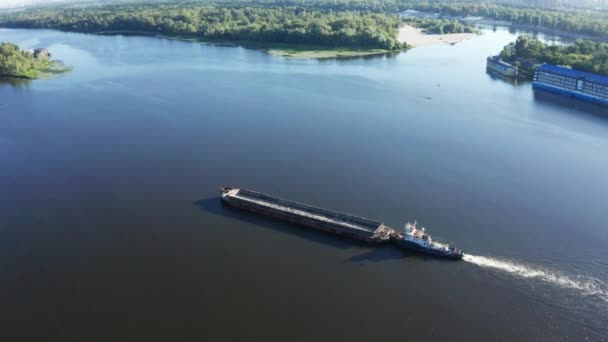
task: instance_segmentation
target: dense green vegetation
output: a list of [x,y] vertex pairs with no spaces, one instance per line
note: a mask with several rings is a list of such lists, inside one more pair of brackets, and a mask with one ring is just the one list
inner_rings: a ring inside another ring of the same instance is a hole
[[0,16],[0,26],[27,28],[49,28],[70,31],[93,33],[127,31],[139,33],[159,34],[209,40],[246,42],[260,44],[285,44],[334,48],[398,50],[403,47],[397,38],[398,19],[396,13],[409,9],[443,14],[442,19],[415,19],[415,25],[436,34],[449,33],[474,32],[472,27],[450,18],[448,16],[478,16],[490,19],[508,21],[515,24],[530,25],[608,39],[608,12],[573,9],[542,9],[501,4],[485,1],[411,0],[199,0],[195,2],[186,1],[175,3],[124,4],[104,6],[54,8],[33,10]]
[[437,34],[464,33],[474,33],[477,31],[473,26],[465,24],[457,20],[453,19],[435,19],[420,18],[416,19],[407,19],[406,21],[407,23],[417,27],[422,28],[428,33]]
[[542,9],[527,7],[519,7],[483,2],[447,2],[425,2],[410,4],[411,8],[421,11],[430,12],[437,12],[445,15],[460,16],[478,16],[490,19],[497,20],[507,21],[515,24],[536,26],[568,32],[608,38],[608,13],[601,11],[575,10],[573,9]]
[[443,15],[458,16],[477,16],[495,20],[507,21],[519,25],[528,25],[574,33],[608,38],[608,11],[596,11],[571,8],[549,9],[511,5],[481,0],[458,1],[444,0],[251,0],[258,3],[271,4],[285,4],[297,6],[313,7],[319,9],[338,11],[351,10],[390,13],[395,13],[409,9],[427,12],[439,13]]
[[113,6],[38,10],[19,13],[0,19],[0,25],[7,27],[36,28],[50,28],[68,31],[85,32],[129,31],[201,38],[207,40],[303,44],[332,47],[344,47],[397,50],[403,47],[396,37],[399,21],[397,17],[379,13],[351,11],[333,12],[293,6],[278,7],[242,6],[224,6],[204,4],[117,5]]
[[541,63],[547,63],[569,67],[579,70],[608,75],[608,44],[596,42],[588,40],[577,40],[574,44],[566,46],[558,45],[548,45],[530,36],[519,36],[515,43],[511,43],[504,48],[500,55],[502,59],[519,66],[525,73],[532,74],[535,67]]
[[54,63],[45,56],[41,56],[38,58],[34,58],[33,54],[27,51],[23,51],[15,44],[7,42],[0,43],[0,76],[5,76],[35,79],[40,75],[40,72],[50,67]]

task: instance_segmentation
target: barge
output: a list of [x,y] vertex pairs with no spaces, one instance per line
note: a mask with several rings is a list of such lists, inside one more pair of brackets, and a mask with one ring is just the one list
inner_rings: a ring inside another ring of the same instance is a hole
[[335,212],[245,189],[239,188],[221,187],[220,196],[223,203],[229,206],[288,222],[304,226],[374,244],[381,244],[390,242],[400,248],[426,254],[437,257],[458,260],[464,257],[462,250],[440,243],[433,241],[430,235],[426,233],[424,228],[416,229],[416,223],[406,225],[403,234],[379,222],[347,214]]
[[544,90],[563,95],[598,104],[608,105],[608,77],[586,72],[579,71],[563,67],[547,64],[542,64],[536,71],[533,81],[533,88]]
[[491,56],[487,58],[487,69],[503,76],[514,78],[518,76],[518,71],[519,73],[518,67],[512,65],[504,61],[498,56]]
[[265,194],[245,189],[222,187],[220,191],[221,201],[227,205],[280,220],[316,229],[370,243],[378,244],[390,242],[396,234],[394,230],[380,222],[370,220],[352,215],[335,212],[275,197]]

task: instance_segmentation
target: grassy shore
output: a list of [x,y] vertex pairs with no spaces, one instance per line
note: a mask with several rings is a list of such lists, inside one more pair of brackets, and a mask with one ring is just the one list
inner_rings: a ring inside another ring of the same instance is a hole
[[55,75],[61,74],[72,70],[72,68],[66,67],[63,63],[56,61],[45,61],[44,65],[38,66],[38,68],[25,71],[17,74],[9,73],[0,73],[0,77],[5,78],[11,78],[28,80],[43,79],[47,79],[52,77]]
[[367,49],[345,48],[331,48],[318,46],[273,44],[257,48],[271,55],[294,59],[332,59],[349,58],[369,56],[382,55],[396,52],[391,50],[379,49]]
[[[211,44],[219,46],[239,47],[263,51],[270,55],[283,57],[293,59],[337,59],[373,56],[398,53],[398,51],[383,49],[356,48],[346,47],[330,47],[318,45],[294,44],[239,41],[205,40],[190,37],[170,36],[156,35],[160,37],[173,40],[196,42],[203,44]],[[103,33],[108,35],[108,32]],[[406,48],[400,51],[408,49]]]

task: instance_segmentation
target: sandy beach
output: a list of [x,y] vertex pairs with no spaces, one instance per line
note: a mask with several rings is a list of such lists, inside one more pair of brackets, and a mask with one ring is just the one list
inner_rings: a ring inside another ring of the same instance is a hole
[[423,29],[417,28],[409,25],[405,25],[399,29],[398,39],[402,42],[404,42],[413,47],[417,47],[440,44],[455,44],[471,38],[476,35],[473,33],[457,33],[440,35],[438,34],[427,34],[423,32]]

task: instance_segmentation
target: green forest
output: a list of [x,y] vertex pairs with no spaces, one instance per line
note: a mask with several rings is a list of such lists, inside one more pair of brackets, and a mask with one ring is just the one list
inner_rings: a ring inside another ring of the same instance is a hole
[[443,14],[444,18],[436,19],[409,19],[409,22],[434,34],[475,32],[474,28],[446,16],[476,16],[524,25],[530,25],[608,39],[608,13],[601,11],[587,11],[579,9],[540,9],[505,5],[481,1],[469,1],[369,0],[253,0],[245,1],[223,0],[205,0],[196,2],[124,4],[82,7],[59,7],[28,10],[0,16],[0,26],[18,28],[45,28],[88,33],[121,33],[156,34],[213,41],[225,41],[266,45],[312,46],[333,49],[399,50],[405,47],[397,39],[397,32],[400,22],[397,13],[409,9]]
[[514,24],[536,26],[544,28],[599,37],[608,38],[608,12],[569,8],[552,9],[548,8],[539,8],[502,4],[487,1],[413,0],[253,0],[258,3],[271,4],[284,4],[296,6],[301,6],[334,11],[352,10],[385,13],[396,13],[410,9],[426,12],[438,13],[451,16],[477,16],[495,20],[506,21]]
[[608,44],[596,42],[588,40],[577,40],[573,45],[548,45],[528,35],[524,35],[517,38],[516,42],[510,44],[505,47],[500,55],[503,60],[519,66],[525,73],[532,74],[536,66],[541,63],[547,63],[570,67],[574,69],[606,75],[608,75]]
[[126,31],[198,38],[206,40],[235,41],[269,43],[305,44],[329,47],[343,47],[398,50],[403,47],[396,37],[400,20],[396,16],[379,13],[348,11],[335,12],[294,6],[277,7],[243,6],[224,6],[204,4],[195,4],[116,5],[112,6],[58,9],[32,10],[0,18],[0,25],[6,27],[33,28],[49,28],[70,31],[95,33],[113,31]]
[[478,16],[495,20],[507,21],[514,24],[535,26],[567,32],[599,37],[608,38],[608,13],[603,11],[592,11],[573,9],[542,9],[527,7],[510,6],[492,3],[482,2],[423,2],[410,4],[409,7],[420,11],[440,13],[444,15],[461,16]]
[[470,0],[466,1],[434,0],[252,0],[252,2],[267,5],[285,5],[305,7],[327,10],[340,11],[349,10],[382,13],[396,13],[410,9],[426,12],[438,13],[451,16],[477,16],[494,20],[507,21],[514,24],[536,26],[544,28],[599,37],[608,38],[608,12],[571,8],[564,8],[554,9],[500,4],[495,2]]
[[[305,44],[329,47],[344,47],[395,50],[403,48],[397,37],[398,19],[396,14],[401,11],[411,9],[453,16],[478,16],[491,19],[507,21],[515,24],[530,25],[599,37],[608,38],[608,13],[599,11],[586,11],[578,9],[562,9],[558,10],[511,6],[479,1],[356,0],[254,0],[248,1],[213,0],[196,2],[136,4],[125,4],[105,6],[53,8],[32,10],[0,16],[0,26],[26,28],[49,28],[67,31],[87,32],[128,31],[176,36],[193,37],[208,40],[236,41],[262,43]],[[421,21],[418,25],[431,33],[449,33],[472,32],[472,28],[453,20],[442,19]]]
[[54,63],[45,56],[40,56],[39,58],[35,58],[31,52],[21,50],[17,45],[7,42],[0,43],[0,76],[4,76],[34,79],[40,76],[40,72],[50,67]]

